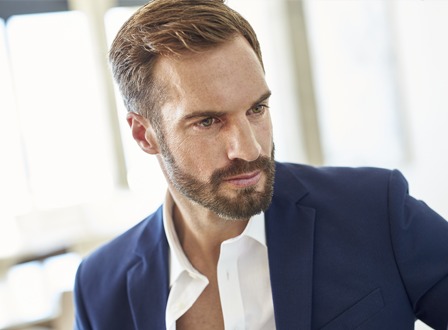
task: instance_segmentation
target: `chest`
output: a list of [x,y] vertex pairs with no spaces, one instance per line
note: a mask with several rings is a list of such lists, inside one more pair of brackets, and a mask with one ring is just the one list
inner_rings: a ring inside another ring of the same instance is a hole
[[[219,261],[216,267],[208,268],[209,272],[205,273],[203,268],[201,273],[208,279],[208,283],[198,297],[196,294],[198,282],[197,275],[188,276],[184,273],[182,278],[176,282],[176,286],[173,290],[172,302],[176,301],[175,308],[177,304],[181,305],[183,312],[180,317],[171,319],[176,321],[176,329],[184,329],[197,328],[200,324],[202,329],[237,329],[241,327],[257,329],[274,329],[273,303],[270,282],[267,255],[267,251],[265,247],[258,249],[256,244],[246,249],[237,244],[222,245]],[[174,295],[174,290],[179,289],[178,284],[182,284],[180,291],[184,294]]]
[[210,283],[195,302],[192,307],[187,310],[176,322],[176,330],[205,329],[215,330],[224,329],[224,323],[222,310],[220,301],[218,285],[217,285],[216,281],[211,281]]

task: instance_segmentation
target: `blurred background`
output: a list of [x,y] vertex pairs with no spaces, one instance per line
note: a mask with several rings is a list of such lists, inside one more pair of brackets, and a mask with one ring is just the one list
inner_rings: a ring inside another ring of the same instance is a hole
[[[125,122],[125,110],[111,78],[107,62],[108,47],[121,24],[145,1],[89,0],[0,0],[0,329],[71,329],[73,316],[71,294],[75,272],[80,260],[94,248],[122,232],[148,215],[163,201],[166,185],[155,158],[143,153],[132,140]],[[252,24],[258,34],[263,51],[267,80],[273,92],[271,107],[278,160],[318,165],[373,166],[400,169],[408,179],[412,195],[423,200],[448,219],[448,145],[448,43],[448,1],[442,0],[227,0],[228,4],[243,14]],[[415,328],[426,329],[420,322]]]

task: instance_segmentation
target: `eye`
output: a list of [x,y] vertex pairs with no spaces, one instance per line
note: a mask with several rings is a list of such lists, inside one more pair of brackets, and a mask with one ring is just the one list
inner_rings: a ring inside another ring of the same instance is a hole
[[217,119],[212,117],[208,117],[198,122],[198,124],[197,125],[201,127],[206,128],[211,126],[215,123]]
[[258,104],[260,105],[256,105],[252,110],[251,108],[250,113],[255,114],[263,114],[269,107],[265,104]]

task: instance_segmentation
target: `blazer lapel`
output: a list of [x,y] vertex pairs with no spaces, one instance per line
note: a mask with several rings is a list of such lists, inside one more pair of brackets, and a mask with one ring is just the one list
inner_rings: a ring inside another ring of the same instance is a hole
[[165,310],[169,292],[168,275],[168,244],[163,229],[162,212],[159,210],[155,217],[148,222],[148,225],[142,233],[136,246],[135,252],[140,260],[128,272],[127,279],[129,303],[131,308],[135,329],[140,330],[165,329]]
[[308,193],[295,176],[281,164],[277,164],[276,179],[272,204],[266,212],[266,231],[271,282],[275,317],[277,330],[287,329],[311,329],[312,300],[313,253],[314,237],[314,227],[315,209],[300,205],[299,201]]

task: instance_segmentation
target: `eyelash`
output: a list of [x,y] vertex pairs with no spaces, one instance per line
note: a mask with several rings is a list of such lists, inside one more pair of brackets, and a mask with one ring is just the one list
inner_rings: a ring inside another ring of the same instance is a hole
[[[210,128],[214,124],[222,120],[218,119],[220,118],[212,117],[208,117],[201,120],[194,125],[198,127],[201,129],[206,129]],[[266,104],[259,104],[253,108],[248,111],[248,114],[252,116],[262,116],[266,111],[270,107]],[[211,121],[208,125],[204,125],[207,121]],[[259,112],[255,112],[256,109],[259,109]]]
[[[257,115],[261,115],[265,113],[265,111],[269,109],[269,106],[266,104],[261,104],[257,105],[252,109],[248,111],[253,113],[251,114]],[[260,112],[254,112],[255,108],[256,109],[261,107]]]
[[[208,117],[199,121],[196,125],[197,126],[201,128],[206,129],[210,127],[220,119],[213,117]],[[205,122],[209,121],[209,120],[213,121],[208,125],[204,125]]]

